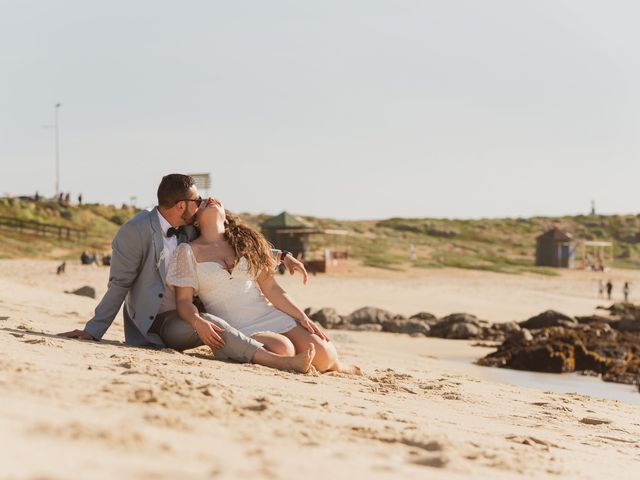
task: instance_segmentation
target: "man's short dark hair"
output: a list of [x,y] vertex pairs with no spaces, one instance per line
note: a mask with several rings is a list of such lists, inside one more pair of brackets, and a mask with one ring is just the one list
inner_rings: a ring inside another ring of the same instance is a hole
[[158,188],[157,194],[158,200],[158,205],[169,208],[173,207],[176,203],[182,200],[188,199],[190,194],[189,189],[196,184],[191,176],[180,174],[170,174],[163,177]]

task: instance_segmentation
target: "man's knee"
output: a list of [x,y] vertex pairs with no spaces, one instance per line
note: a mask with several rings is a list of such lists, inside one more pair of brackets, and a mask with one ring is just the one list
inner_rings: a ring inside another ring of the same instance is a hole
[[227,322],[220,318],[210,314],[205,313],[201,313],[200,316],[211,323],[222,328],[226,330],[226,329],[230,328],[230,326]]

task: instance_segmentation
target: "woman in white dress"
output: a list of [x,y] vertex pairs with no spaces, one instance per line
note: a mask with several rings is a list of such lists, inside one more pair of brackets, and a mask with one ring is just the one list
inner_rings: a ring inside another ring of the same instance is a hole
[[241,222],[238,217],[227,212],[219,201],[211,200],[196,213],[196,223],[200,229],[200,236],[189,244],[180,244],[168,268],[167,283],[175,286],[177,309],[181,318],[192,325],[197,319],[198,312],[193,303],[193,295],[198,295],[208,313],[220,317],[238,330],[262,343],[267,350],[283,356],[291,356],[312,350],[315,354],[311,364],[320,372],[337,371],[352,373],[361,373],[356,366],[342,367],[335,346],[321,330],[292,300],[274,279],[275,261],[269,244],[259,232]]

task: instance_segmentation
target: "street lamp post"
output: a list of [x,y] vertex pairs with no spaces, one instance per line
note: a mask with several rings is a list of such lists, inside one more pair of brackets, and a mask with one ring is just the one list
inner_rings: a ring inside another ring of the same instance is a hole
[[55,177],[56,175],[55,184],[55,197],[58,197],[60,192],[59,186],[60,168],[60,157],[59,124],[59,108],[61,107],[61,103],[55,103],[54,109],[55,121],[54,125],[55,133]]

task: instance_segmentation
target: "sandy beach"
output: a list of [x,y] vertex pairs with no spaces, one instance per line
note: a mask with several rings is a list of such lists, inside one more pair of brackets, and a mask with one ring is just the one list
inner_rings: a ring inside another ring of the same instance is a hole
[[[640,452],[640,405],[584,395],[501,383],[485,369],[468,363],[492,350],[465,342],[383,333],[330,331],[344,359],[362,366],[365,377],[279,372],[262,367],[215,361],[205,347],[181,354],[174,351],[133,348],[123,344],[122,320],[118,318],[101,343],[56,338],[55,333],[84,326],[98,300],[63,293],[87,285],[95,287],[99,298],[106,291],[107,269],[69,265],[64,276],[55,276],[55,262],[30,260],[0,260],[0,292],[0,479],[105,479],[242,478],[507,478],[636,478]],[[442,269],[399,272],[359,269],[346,276],[315,276],[305,288],[298,277],[283,277],[281,281],[301,306],[331,306],[344,314],[368,304],[406,315],[426,310],[437,315],[466,311],[492,321],[522,320],[550,308],[574,315],[593,313],[595,306],[607,303],[596,296],[598,277],[640,284],[639,272],[615,271],[608,275],[566,271],[560,276],[516,275]]]

